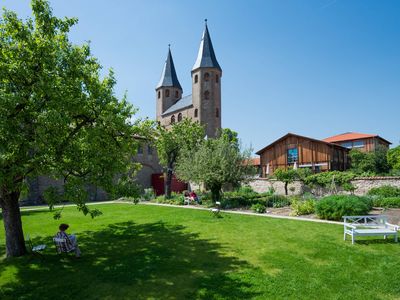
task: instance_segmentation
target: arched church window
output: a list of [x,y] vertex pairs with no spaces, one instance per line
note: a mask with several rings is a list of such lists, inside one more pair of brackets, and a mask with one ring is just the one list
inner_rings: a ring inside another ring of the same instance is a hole
[[220,109],[216,108],[216,117],[219,118],[219,110]]
[[178,115],[178,122],[182,121],[182,115],[180,112]]
[[205,100],[209,100],[210,96],[210,92],[209,91],[205,91],[204,94],[204,98]]
[[165,92],[165,96],[168,97],[170,96],[170,91],[168,88]]
[[197,119],[198,115],[198,110],[197,107],[194,111],[194,117],[196,117]]
[[175,91],[175,98],[178,98],[179,96],[179,92],[177,91]]
[[219,75],[217,73],[216,78],[216,83],[219,83]]
[[171,117],[171,124],[174,124],[175,122],[175,117],[173,114]]
[[161,95],[160,91],[158,91],[158,99],[160,99]]
[[198,83],[198,75],[196,74],[194,78],[194,83]]
[[205,81],[209,81],[210,75],[209,73],[205,73],[204,75],[204,79]]

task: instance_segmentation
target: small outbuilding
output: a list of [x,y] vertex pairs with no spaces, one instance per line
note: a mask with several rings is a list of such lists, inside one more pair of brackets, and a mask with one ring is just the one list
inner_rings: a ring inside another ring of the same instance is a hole
[[272,176],[274,171],[279,168],[287,169],[290,168],[310,168],[314,173],[325,171],[338,170],[343,171],[349,168],[349,156],[348,158],[349,149],[340,145],[335,144],[291,133],[289,133],[255,153],[260,155],[260,164],[262,171],[262,177]]

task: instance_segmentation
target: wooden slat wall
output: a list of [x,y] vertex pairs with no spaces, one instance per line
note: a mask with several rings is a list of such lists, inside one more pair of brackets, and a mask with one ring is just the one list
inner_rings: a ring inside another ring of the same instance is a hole
[[324,143],[311,140],[306,138],[294,136],[288,136],[287,138],[276,143],[260,154],[260,162],[263,169],[263,176],[265,176],[267,162],[270,164],[270,175],[278,168],[287,168],[287,151],[288,149],[297,147],[299,156],[298,163],[299,165],[306,164],[310,164],[327,163],[327,166],[321,166],[319,170],[324,171],[329,169],[336,170],[343,170],[347,168],[347,150],[329,145]]

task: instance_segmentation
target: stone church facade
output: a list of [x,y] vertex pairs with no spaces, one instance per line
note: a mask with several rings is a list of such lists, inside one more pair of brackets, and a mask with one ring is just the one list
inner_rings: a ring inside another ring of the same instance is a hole
[[192,90],[190,95],[183,96],[183,90],[179,82],[176,72],[170,48],[169,49],[160,80],[156,88],[156,120],[162,125],[168,128],[172,124],[180,121],[184,118],[189,118],[204,125],[207,137],[212,138],[216,136],[221,128],[221,84],[222,70],[216,58],[206,22],[201,41],[197,58],[191,70],[192,84]]

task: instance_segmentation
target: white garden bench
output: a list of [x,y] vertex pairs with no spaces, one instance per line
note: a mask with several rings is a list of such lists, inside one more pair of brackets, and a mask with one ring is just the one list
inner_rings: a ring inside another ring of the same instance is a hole
[[350,235],[352,238],[352,243],[353,245],[357,236],[383,236],[385,240],[386,237],[391,235],[394,236],[395,242],[398,242],[398,234],[399,226],[391,224],[387,222],[387,216],[381,215],[370,215],[366,216],[344,216],[344,240],[346,240],[346,235]]

